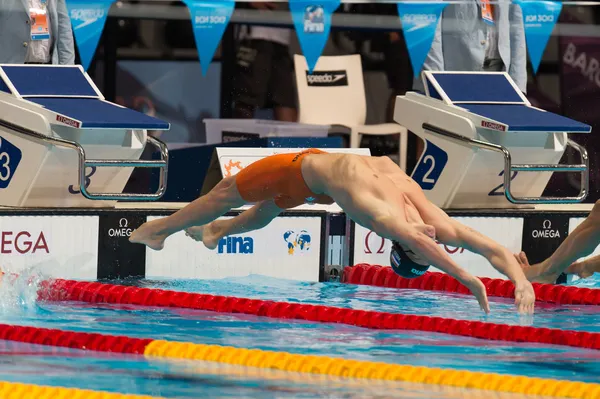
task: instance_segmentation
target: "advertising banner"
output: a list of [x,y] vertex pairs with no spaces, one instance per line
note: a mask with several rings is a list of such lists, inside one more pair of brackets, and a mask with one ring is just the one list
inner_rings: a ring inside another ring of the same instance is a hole
[[308,70],[311,74],[328,40],[331,26],[331,17],[340,4],[340,0],[326,0],[316,3],[310,0],[289,0],[289,7],[292,14],[293,21],[303,54],[306,59]]
[[[514,253],[520,252],[523,227],[523,218],[452,217],[457,221],[489,237],[507,248]],[[374,232],[355,224],[354,243],[354,264],[365,263],[386,266],[390,265],[390,255],[391,241],[383,239]],[[471,252],[465,249],[439,244],[451,258],[459,264],[462,268],[479,277],[507,278],[494,269],[484,257]],[[428,271],[441,272],[438,268],[432,267]]]
[[2,270],[10,272],[40,275],[46,278],[87,279],[97,279],[98,237],[98,216],[1,216],[0,221],[0,255],[2,259]]
[[128,242],[132,232],[142,225],[147,220],[145,215],[129,213],[125,214],[111,213],[100,216],[99,225],[99,242],[98,269],[97,278],[102,279],[117,279],[131,277],[145,277],[145,260],[146,250],[145,246]]
[[[247,276],[253,274],[277,278],[315,282],[319,281],[319,275],[321,255],[321,233],[322,217],[278,217],[262,230],[222,238],[215,249],[207,249],[202,242],[197,242],[182,232],[176,234],[167,239],[165,248],[161,251],[146,250],[146,278],[158,277],[210,279]],[[153,220],[158,217],[149,217],[148,220]]]
[[105,25],[109,10],[114,0],[94,0],[90,1],[82,0],[67,0],[66,3],[81,61],[81,64],[86,71],[89,67],[94,55]]
[[597,111],[597,100],[600,93],[600,38],[589,37],[563,37],[560,42],[560,52],[562,56],[562,74],[563,106],[569,117],[576,119],[595,126],[600,126],[600,115]]
[[525,34],[528,52],[534,73],[537,73],[542,57],[555,25],[558,21],[562,8],[562,2],[552,1],[520,0],[515,2],[521,7],[523,16]]
[[223,35],[235,6],[235,2],[231,0],[205,0],[201,1],[193,0],[182,0],[189,9],[191,16],[191,20],[203,75],[207,75],[206,74]]
[[440,17],[446,5],[441,2],[420,2],[408,3],[400,2],[396,4],[400,18],[404,35],[415,77],[419,76],[424,62],[431,48]]

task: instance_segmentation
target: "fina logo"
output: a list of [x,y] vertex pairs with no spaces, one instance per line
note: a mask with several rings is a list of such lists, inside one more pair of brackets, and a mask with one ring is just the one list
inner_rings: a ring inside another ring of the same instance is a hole
[[218,246],[218,253],[221,254],[225,253],[228,254],[253,254],[254,250],[253,239],[249,237],[224,237],[219,240]]
[[311,241],[311,237],[309,233],[305,230],[301,230],[298,234],[294,231],[288,231],[283,234],[283,237],[288,247],[288,254],[293,255],[297,250],[300,252],[306,252],[310,249]]
[[553,230],[552,228],[551,221],[549,220],[544,220],[543,225],[541,230],[533,230],[532,233],[532,237],[535,238],[544,238],[542,239],[551,238],[560,238],[561,236],[559,230]]
[[323,33],[325,29],[324,25],[324,10],[322,6],[318,5],[312,5],[306,7],[304,15],[304,33]]
[[128,220],[125,218],[121,218],[119,221],[119,228],[112,228],[108,230],[108,235],[111,237],[130,237],[131,233],[132,233],[132,229],[128,227]]

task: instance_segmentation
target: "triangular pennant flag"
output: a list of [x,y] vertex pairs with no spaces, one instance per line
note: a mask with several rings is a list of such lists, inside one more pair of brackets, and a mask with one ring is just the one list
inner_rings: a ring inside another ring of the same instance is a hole
[[87,70],[89,67],[96,51],[98,43],[103,31],[109,10],[114,0],[67,0],[67,7],[80,57],[83,68]]
[[442,12],[447,4],[439,2],[417,2],[413,3],[397,3],[398,13],[400,17],[403,31],[413,70],[415,77],[419,76],[423,64],[431,48],[440,16]]
[[340,0],[323,0],[318,3],[308,0],[289,0],[289,5],[295,27],[302,51],[307,63],[309,73],[311,73],[323,51],[328,39],[331,26],[331,16],[340,5]]
[[215,52],[220,42],[235,7],[235,2],[232,0],[206,0],[202,1],[190,0],[182,0],[189,9],[202,72],[205,77],[212,60]]
[[536,74],[550,36],[558,19],[562,9],[562,3],[553,1],[524,0],[515,2],[522,8],[525,34],[528,52],[534,73]]

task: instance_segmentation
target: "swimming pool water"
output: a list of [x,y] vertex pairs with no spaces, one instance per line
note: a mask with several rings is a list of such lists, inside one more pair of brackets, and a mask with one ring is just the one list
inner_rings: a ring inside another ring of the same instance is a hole
[[[415,290],[401,290],[390,288],[332,283],[309,283],[267,278],[263,276],[249,276],[249,277],[214,280],[192,280],[160,281],[147,280],[134,284],[148,287],[220,295],[326,305],[338,307],[396,313],[425,315],[508,324],[587,331],[600,331],[600,306],[558,305],[543,303],[537,303],[534,317],[518,315],[515,311],[514,300],[501,298],[490,298],[491,315],[484,315],[474,297],[467,295]],[[578,285],[585,283],[587,287],[600,287],[600,274],[588,279],[579,281]]]
[[[217,313],[184,309],[157,309],[117,305],[92,305],[85,303],[36,303],[34,285],[20,284],[10,287],[0,286],[0,323],[24,325],[79,331],[274,350],[378,361],[594,382],[600,382],[600,351],[554,346],[496,342],[439,334],[408,331],[374,330],[344,325],[272,319],[246,315]],[[146,359],[142,357],[92,353],[0,341],[0,380],[14,381],[176,397],[218,397],[387,397],[391,396],[429,398],[464,397],[465,392],[434,387],[395,383],[353,385],[348,381],[318,380],[286,373],[271,373],[199,362]],[[462,319],[591,331],[597,331],[600,320],[597,307],[538,304],[534,317],[525,318],[517,316],[511,301],[492,298],[492,315],[484,316],[471,296],[329,283],[305,283],[254,276],[240,278],[197,281],[174,280],[168,281],[139,280],[136,285],[182,291],[327,305],[348,308],[440,316]],[[489,392],[471,391],[475,397],[495,397]],[[598,284],[598,280],[590,279],[585,284]]]

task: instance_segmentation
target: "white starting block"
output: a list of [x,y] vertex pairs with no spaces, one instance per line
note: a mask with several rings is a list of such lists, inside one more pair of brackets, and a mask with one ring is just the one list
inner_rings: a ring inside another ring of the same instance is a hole
[[[155,200],[161,197],[166,189],[168,154],[166,145],[147,134],[147,130],[169,130],[170,124],[106,101],[84,70],[79,66],[0,65],[0,193],[0,206],[23,207],[102,207],[113,206],[117,200]],[[159,188],[155,194],[126,194],[122,192],[134,167],[156,167],[161,169]],[[147,142],[157,146],[161,153],[161,160],[145,161],[138,160]]]
[[[423,189],[430,200],[442,208],[513,207],[517,204],[581,202],[588,195],[588,157],[585,149],[568,139],[567,133],[590,133],[591,126],[533,107],[505,72],[435,72],[427,71],[422,74],[426,95],[412,92],[396,97],[394,120],[424,139],[425,148],[412,176]],[[581,189],[578,197],[545,197],[541,196],[553,172],[581,172]],[[582,163],[575,165],[558,165],[568,145],[580,153]],[[502,156],[495,156],[493,152],[498,152]]]

